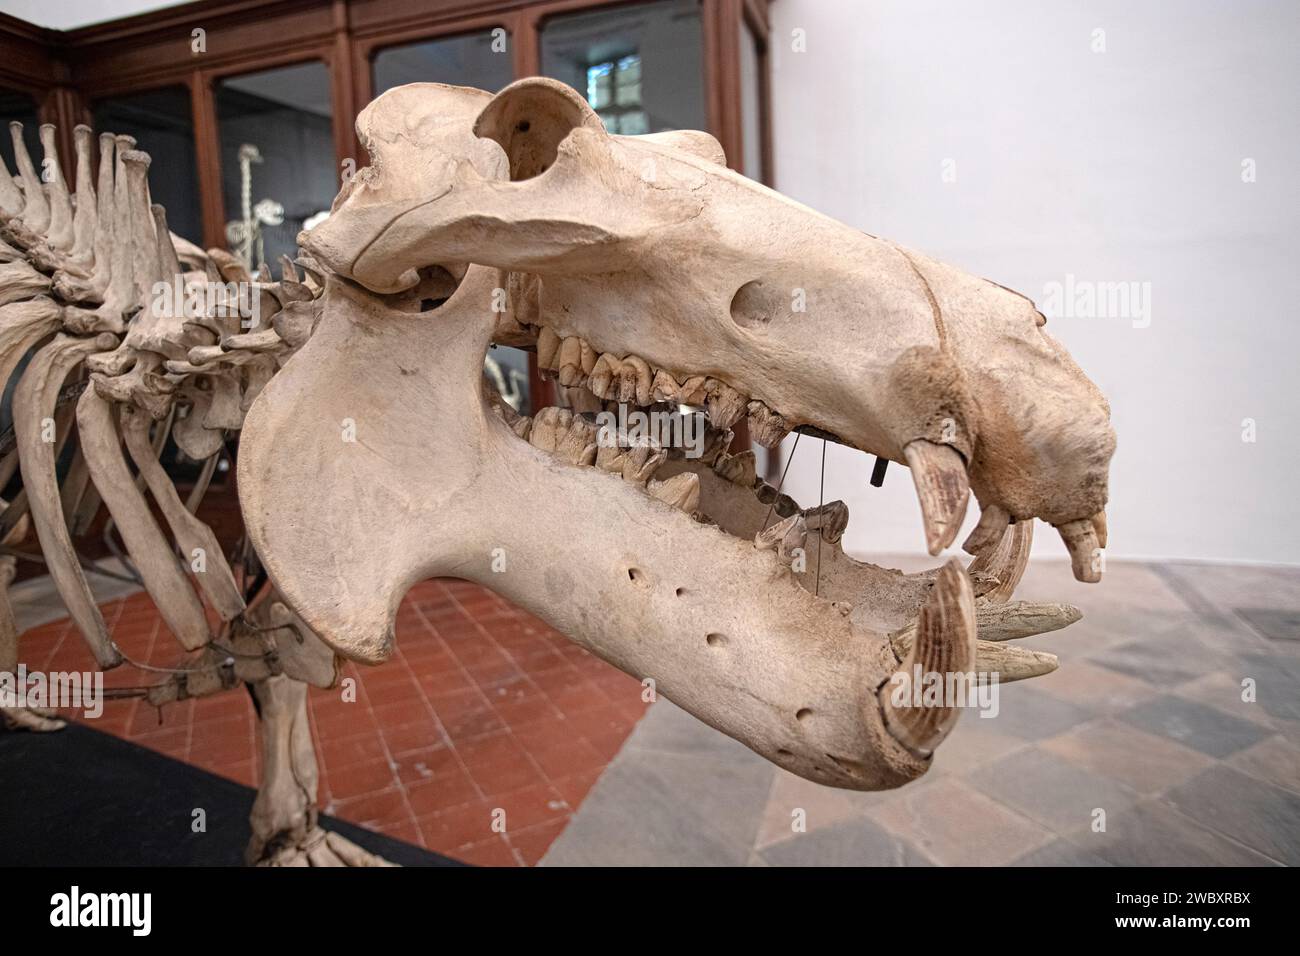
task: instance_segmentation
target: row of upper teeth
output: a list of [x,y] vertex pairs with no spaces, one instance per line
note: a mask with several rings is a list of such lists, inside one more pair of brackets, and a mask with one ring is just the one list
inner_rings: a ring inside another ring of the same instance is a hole
[[643,406],[664,402],[704,407],[712,424],[721,429],[729,428],[747,416],[751,437],[763,447],[774,447],[790,432],[791,426],[784,417],[759,400],[749,398],[729,385],[713,377],[697,375],[681,381],[667,369],[656,369],[637,355],[618,356],[612,353],[597,353],[591,345],[579,336],[562,337],[549,327],[541,326],[537,342],[538,369],[555,374],[560,384],[567,387],[584,386],[599,398]]
[[[495,406],[515,434],[535,447],[573,465],[597,468],[643,488],[651,497],[706,522],[708,517],[699,514],[700,478],[694,471],[685,471],[661,481],[653,476],[669,457],[669,450],[638,443],[616,445],[599,441],[599,427],[588,418],[569,409],[553,406],[542,409],[533,417],[520,416],[502,402]],[[712,443],[700,462],[726,481],[754,491],[760,502],[771,505],[777,523],[759,532],[754,543],[760,549],[775,549],[783,562],[789,564],[794,549],[803,546],[809,532],[820,532],[825,541],[838,542],[848,522],[848,508],[840,501],[807,509],[757,477],[755,454],[751,451],[728,455],[725,443]]]

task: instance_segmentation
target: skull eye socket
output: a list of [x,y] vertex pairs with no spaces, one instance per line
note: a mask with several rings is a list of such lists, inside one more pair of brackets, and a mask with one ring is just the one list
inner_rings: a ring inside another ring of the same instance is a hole
[[587,102],[573,90],[555,81],[540,76],[517,81],[500,91],[482,111],[475,123],[475,135],[494,139],[508,156],[511,180],[518,182],[540,175],[554,164],[560,143],[576,128],[583,127],[604,133],[604,125]]

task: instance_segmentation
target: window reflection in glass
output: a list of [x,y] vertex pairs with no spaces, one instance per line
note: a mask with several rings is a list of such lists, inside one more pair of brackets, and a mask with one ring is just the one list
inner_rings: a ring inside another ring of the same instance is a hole
[[513,79],[513,69],[508,45],[500,35],[494,37],[491,30],[477,33],[437,39],[384,49],[375,56],[373,70],[375,95],[397,86],[415,82],[436,82],[470,87],[496,92]]
[[149,176],[151,199],[166,209],[169,230],[199,245],[203,242],[191,100],[188,89],[184,87],[170,87],[96,101],[93,106],[95,133],[105,132],[133,136],[139,149],[151,156]]
[[328,211],[340,184],[333,141],[331,95],[328,71],[322,63],[310,62],[221,80],[215,91],[221,149],[222,182],[228,248],[254,267],[260,262],[274,263],[281,254],[296,255],[298,233]]
[[657,0],[653,2],[546,18],[541,29],[542,72],[585,92],[589,102],[611,132],[633,134],[684,128],[706,129],[702,31],[699,0]]

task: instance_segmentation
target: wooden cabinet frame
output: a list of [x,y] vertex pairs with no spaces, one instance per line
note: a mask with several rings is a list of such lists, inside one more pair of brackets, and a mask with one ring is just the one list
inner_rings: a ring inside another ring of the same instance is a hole
[[[224,212],[214,84],[225,77],[310,61],[323,62],[330,76],[336,162],[363,157],[351,122],[358,108],[373,98],[373,56],[387,47],[502,27],[507,29],[515,78],[539,73],[541,28],[547,16],[619,6],[644,0],[246,0],[199,0],[188,4],[64,32],[46,30],[0,13],[0,86],[33,95],[41,121],[58,124],[61,160],[70,169],[74,125],[90,122],[92,100],[178,85],[188,88],[191,97],[204,246],[224,246]],[[704,43],[705,93],[709,131],[720,140],[733,168],[744,172],[739,41],[742,22],[751,30],[759,47],[761,139],[766,180],[772,176],[766,49],[769,41],[768,0],[700,0]],[[204,52],[192,51],[196,30],[202,30]]]

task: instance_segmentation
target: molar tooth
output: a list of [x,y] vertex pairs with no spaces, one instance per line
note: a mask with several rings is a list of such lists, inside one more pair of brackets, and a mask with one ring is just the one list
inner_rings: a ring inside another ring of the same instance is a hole
[[540,410],[533,419],[533,425],[529,435],[529,441],[533,446],[549,453],[555,453],[561,440],[568,430],[572,420],[572,413],[567,409],[551,406]]
[[754,540],[755,547],[759,550],[776,550],[779,557],[784,563],[792,563],[794,556],[794,551],[805,547],[808,530],[806,519],[802,514],[795,514],[758,532]]
[[705,425],[704,447],[699,459],[702,463],[712,467],[717,465],[720,458],[725,455],[734,438],[733,432],[729,429],[717,429]]
[[617,357],[608,353],[600,355],[596,360],[588,380],[587,387],[594,394],[604,399],[618,399],[621,363]]
[[561,345],[561,340],[555,331],[548,326],[542,326],[537,341],[537,359],[539,368],[552,369],[556,367],[554,363]]
[[647,489],[651,496],[688,514],[692,513],[698,508],[700,495],[698,475],[692,472],[684,472],[664,481],[651,481]]
[[715,473],[724,479],[734,484],[747,488],[753,488],[757,480],[756,469],[756,457],[753,450],[747,450],[741,453],[720,458],[713,466]]
[[622,475],[627,459],[627,452],[618,446],[616,442],[598,442],[598,446],[595,464],[600,469],[613,474]]
[[755,480],[754,486],[756,496],[762,504],[773,504],[773,510],[782,517],[787,517],[802,512],[796,502],[786,494],[778,492],[776,488],[760,480]]
[[791,429],[784,417],[773,411],[763,401],[751,400],[747,407],[751,437],[761,445],[767,448],[774,448],[784,439]]
[[706,381],[706,405],[710,419],[716,427],[729,428],[747,413],[748,399],[725,383],[709,377]]
[[514,433],[519,437],[526,440],[528,439],[532,426],[532,418],[521,416],[511,426]]
[[676,402],[681,387],[674,377],[667,370],[660,369],[655,374],[651,388],[651,397],[656,402]]
[[559,372],[559,381],[561,385],[569,387],[579,385],[583,379],[582,364],[582,351],[583,341],[577,337],[570,337],[563,340],[559,349],[556,362]]
[[634,402],[641,406],[650,405],[651,389],[653,375],[648,364],[638,356],[629,355],[622,360],[619,394],[619,401],[625,404]]
[[637,444],[627,450],[622,465],[622,475],[624,479],[644,486],[668,457],[665,449],[652,449],[649,445]]
[[708,393],[706,388],[707,376],[694,376],[687,379],[681,386],[677,400],[680,403],[697,406],[705,404]]
[[589,466],[594,463],[597,453],[597,426],[580,415],[572,415],[568,429],[560,435],[555,454],[562,459],[576,465]]
[[837,500],[820,506],[808,509],[804,513],[810,531],[820,530],[822,539],[831,543],[838,542],[847,526],[849,515],[848,507],[843,501]]

